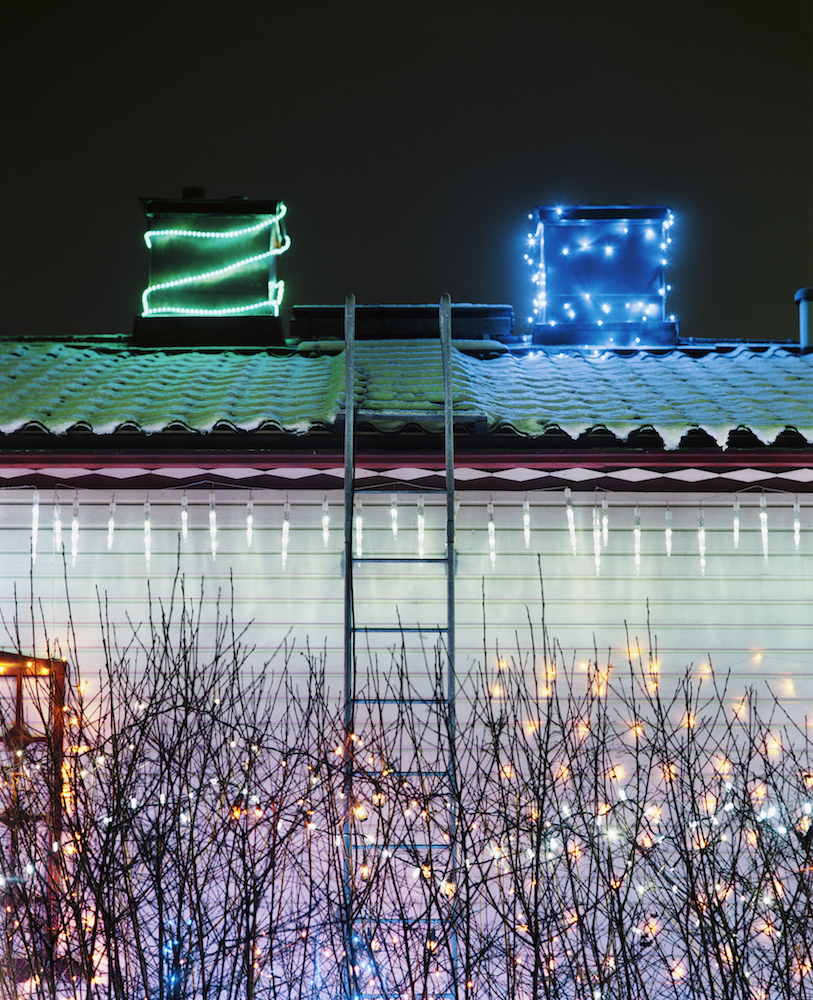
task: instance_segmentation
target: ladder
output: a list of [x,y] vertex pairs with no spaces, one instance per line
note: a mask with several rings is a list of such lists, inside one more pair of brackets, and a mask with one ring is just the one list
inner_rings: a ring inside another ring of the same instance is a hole
[[[443,713],[445,746],[437,748],[434,776],[443,782],[448,794],[446,823],[449,840],[445,843],[409,843],[410,850],[425,849],[431,857],[446,851],[450,873],[457,871],[456,839],[455,706],[455,526],[453,408],[451,369],[451,298],[444,293],[439,304],[439,327],[443,374],[444,457],[445,487],[419,492],[444,494],[446,518],[445,555],[441,557],[408,556],[365,556],[354,552],[354,513],[359,493],[418,493],[405,487],[362,489],[356,483],[355,332],[355,296],[349,295],[345,301],[344,323],[346,375],[344,445],[344,727],[345,731],[344,790],[347,811],[344,829],[344,892],[341,924],[345,956],[343,983],[346,1000],[389,1000],[386,977],[379,973],[374,989],[360,981],[358,951],[365,946],[354,896],[358,854],[370,845],[360,845],[351,814],[357,772],[353,744],[359,712],[372,702],[381,705],[382,700],[394,705],[399,712],[417,704]],[[391,625],[358,625],[353,571],[363,564],[443,564],[445,571],[446,623],[430,627],[421,624],[401,621]],[[384,639],[389,632],[395,641],[409,633],[418,638],[431,633],[438,644],[439,673],[432,698],[417,697],[412,685],[387,692],[393,697],[368,697],[358,691],[357,642],[362,635],[369,649],[372,634]],[[448,926],[443,929],[450,990],[434,993],[437,998],[457,996],[457,972],[456,900],[448,908]],[[398,853],[399,843],[375,844],[375,848]],[[406,782],[417,772],[400,771],[398,777]],[[404,918],[394,917],[393,924]]]

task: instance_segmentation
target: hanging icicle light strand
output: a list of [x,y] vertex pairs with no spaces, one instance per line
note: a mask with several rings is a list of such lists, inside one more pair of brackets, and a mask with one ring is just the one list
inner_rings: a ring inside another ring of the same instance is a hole
[[593,527],[593,542],[596,576],[600,576],[601,544],[601,517],[598,505],[594,503],[592,515]]
[[181,528],[183,541],[186,542],[188,534],[188,503],[186,493],[184,491],[181,502]]
[[37,489],[34,489],[32,501],[32,517],[31,540],[31,553],[32,565],[36,563],[39,522],[39,493]]
[[529,550],[530,544],[530,509],[529,500],[526,498],[523,503],[523,525],[525,548]]
[[217,517],[215,495],[213,488],[209,495],[209,526],[212,558],[213,562],[216,561],[217,549]]
[[250,548],[252,544],[253,532],[253,523],[254,519],[253,510],[254,504],[253,495],[251,491],[247,502],[246,517],[246,536],[247,546]]
[[794,514],[793,523],[795,551],[799,551],[800,545],[800,534],[801,530],[800,519],[800,504],[799,504],[798,495],[795,499],[793,510]]
[[115,513],[116,505],[115,501],[112,497],[109,506],[109,511],[107,531],[107,547],[108,551],[112,550],[115,527]]
[[290,507],[288,499],[286,495],[283,511],[282,535],[281,548],[281,558],[282,570],[285,571],[288,557],[288,553],[290,532]]
[[667,557],[670,558],[672,553],[672,512],[667,502],[665,517],[665,544]]
[[54,549],[58,552],[62,552],[62,531],[61,506],[57,498],[55,498],[53,513],[53,527]]
[[328,498],[325,495],[322,505],[322,515],[321,520],[323,544],[326,549],[329,543],[329,527],[330,519]]
[[424,559],[425,543],[425,509],[423,496],[419,495],[417,506],[417,524],[418,554],[420,559]]
[[640,575],[641,551],[641,518],[638,504],[635,505],[634,512],[634,527],[633,531],[634,537],[634,553],[636,576]]
[[363,552],[363,528],[362,507],[361,498],[356,495],[354,506],[354,522],[355,534],[356,556],[360,558]]
[[602,537],[604,547],[608,546],[608,532],[609,526],[608,503],[606,496],[602,500]]
[[733,509],[733,538],[734,548],[737,549],[739,544],[740,518],[740,506],[739,499],[735,497]]
[[698,507],[698,525],[697,534],[701,576],[705,576],[706,562],[706,540],[704,518],[702,507]]
[[397,538],[398,530],[398,508],[396,496],[393,494],[391,498],[390,511],[391,523],[391,527],[393,538]]
[[151,562],[151,525],[150,504],[149,499],[146,499],[144,505],[144,535],[145,557],[146,568],[149,573]]
[[763,555],[766,564],[768,561],[768,526],[767,505],[766,496],[762,494],[759,501],[760,510],[759,515],[761,531]]
[[71,534],[71,561],[72,567],[75,567],[78,553],[79,529],[79,519],[78,515],[79,507],[78,492],[74,498],[72,511]]
[[487,507],[488,519],[488,532],[489,554],[491,564],[492,572],[496,571],[496,532],[493,513],[494,513],[493,503],[490,499]]
[[577,553],[577,549],[574,512],[572,505],[572,495],[570,487],[565,487],[566,514],[572,552],[575,557]]

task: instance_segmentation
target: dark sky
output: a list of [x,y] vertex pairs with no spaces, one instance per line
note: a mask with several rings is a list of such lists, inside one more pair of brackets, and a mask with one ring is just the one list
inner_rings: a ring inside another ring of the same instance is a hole
[[3,335],[128,332],[148,273],[139,195],[175,197],[184,185],[200,185],[214,198],[237,194],[285,200],[293,246],[280,265],[287,284],[285,305],[341,301],[349,290],[366,302],[433,302],[446,290],[458,301],[511,302],[520,321],[528,314],[532,291],[523,257],[528,212],[538,203],[668,203],[677,215],[669,307],[679,315],[682,336],[787,339],[798,334],[794,290],[813,281],[813,0],[540,0],[320,3],[295,0],[252,2],[26,4],[6,20],[2,312]]

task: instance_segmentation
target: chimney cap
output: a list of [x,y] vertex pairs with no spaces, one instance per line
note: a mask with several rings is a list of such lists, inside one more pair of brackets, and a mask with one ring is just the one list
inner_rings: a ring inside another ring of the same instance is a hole
[[794,300],[797,304],[802,301],[813,301],[813,287],[805,287],[798,289],[794,296]]

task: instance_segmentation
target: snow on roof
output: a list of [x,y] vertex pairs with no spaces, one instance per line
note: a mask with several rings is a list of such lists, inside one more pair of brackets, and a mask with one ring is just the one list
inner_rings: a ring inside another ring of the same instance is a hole
[[[690,429],[700,428],[725,448],[730,431],[745,427],[767,445],[789,427],[813,444],[813,407],[809,385],[813,355],[800,355],[776,346],[759,351],[742,346],[727,350],[620,353],[607,351],[506,353],[489,360],[453,352],[455,413],[485,416],[488,430],[509,429],[534,438],[557,428],[573,439],[592,428],[604,427],[622,441],[638,429],[653,428],[670,451]],[[32,426],[58,436],[80,426],[97,435],[110,435],[124,428],[153,433],[179,428],[207,434],[220,424],[244,431],[272,428],[297,434],[333,424],[344,408],[344,353],[315,357],[259,351],[150,351],[50,343],[5,343],[0,354],[0,432],[7,434]],[[396,430],[442,412],[443,396],[440,348],[434,341],[363,341],[356,344],[356,403],[367,423],[380,430]]]

